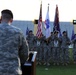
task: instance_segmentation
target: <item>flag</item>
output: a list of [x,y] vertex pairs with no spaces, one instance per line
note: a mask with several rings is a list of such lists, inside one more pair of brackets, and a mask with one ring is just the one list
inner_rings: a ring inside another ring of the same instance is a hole
[[46,38],[50,37],[51,29],[50,30],[50,26],[49,13],[49,6],[48,4],[48,8],[45,21],[45,27],[46,35],[45,33]]
[[29,33],[29,30],[27,26],[26,33],[26,37]]
[[54,22],[54,26],[53,31],[59,31],[60,32],[59,20],[59,15],[58,6],[56,5],[55,17]]
[[38,23],[36,36],[39,38],[43,37],[42,36],[42,3],[41,1],[40,9],[40,13]]
[[73,26],[72,33],[71,39],[72,41],[75,37],[74,31],[74,27]]
[[55,14],[54,24],[53,31],[58,31],[59,33],[59,37],[62,36],[60,27],[59,22],[59,16],[58,5],[56,5],[56,9]]
[[62,36],[61,29],[58,35],[59,35],[60,38]]

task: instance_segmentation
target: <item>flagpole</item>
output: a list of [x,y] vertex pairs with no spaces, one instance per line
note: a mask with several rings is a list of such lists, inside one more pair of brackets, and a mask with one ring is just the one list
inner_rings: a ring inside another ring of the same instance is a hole
[[49,10],[49,6],[50,4],[48,2],[48,12]]
[[40,4],[42,4],[42,0],[40,0]]

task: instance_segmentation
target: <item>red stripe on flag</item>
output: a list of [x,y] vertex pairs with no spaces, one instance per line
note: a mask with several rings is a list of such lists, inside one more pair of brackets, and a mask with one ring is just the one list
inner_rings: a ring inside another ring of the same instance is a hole
[[41,2],[40,8],[40,12],[39,19],[38,23],[36,36],[39,38],[43,37],[42,36],[42,4]]

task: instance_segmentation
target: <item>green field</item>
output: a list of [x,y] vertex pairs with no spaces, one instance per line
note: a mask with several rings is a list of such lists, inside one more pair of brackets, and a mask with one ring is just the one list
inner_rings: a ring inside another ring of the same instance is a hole
[[76,65],[71,64],[67,66],[52,66],[48,67],[48,70],[45,70],[46,67],[44,66],[37,66],[36,71],[36,75],[76,75]]
[[58,65],[60,66],[54,66],[52,65],[48,67],[48,70],[44,70],[46,69],[46,66],[37,66],[36,69],[36,75],[76,75],[76,64],[73,64],[72,53],[72,49],[70,49],[70,64],[67,66]]

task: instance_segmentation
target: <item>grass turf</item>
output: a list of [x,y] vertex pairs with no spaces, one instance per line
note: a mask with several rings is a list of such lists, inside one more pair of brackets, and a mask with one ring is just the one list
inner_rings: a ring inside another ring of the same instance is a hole
[[52,66],[48,67],[48,70],[44,70],[46,69],[46,66],[37,66],[36,69],[36,75],[76,75],[76,65],[74,64],[73,63],[72,50],[71,48],[70,51],[70,64],[68,66],[64,66],[60,65],[61,66],[56,66],[50,65]]
[[76,75],[76,65],[72,64],[71,64],[67,66],[52,66],[48,67],[48,70],[45,70],[46,67],[44,66],[37,66],[36,71],[36,75]]

